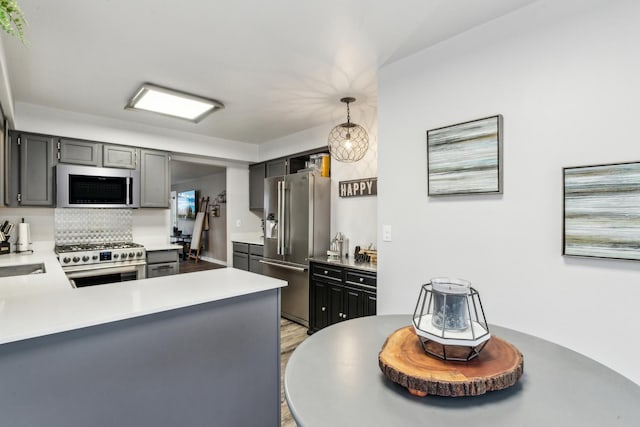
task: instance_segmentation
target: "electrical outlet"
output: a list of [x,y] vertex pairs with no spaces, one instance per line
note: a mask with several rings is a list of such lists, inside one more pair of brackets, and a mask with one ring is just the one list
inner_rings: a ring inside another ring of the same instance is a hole
[[392,230],[391,225],[383,225],[383,241],[388,242],[392,241]]
[[241,227],[241,221],[240,219],[236,219],[236,226],[237,228]]

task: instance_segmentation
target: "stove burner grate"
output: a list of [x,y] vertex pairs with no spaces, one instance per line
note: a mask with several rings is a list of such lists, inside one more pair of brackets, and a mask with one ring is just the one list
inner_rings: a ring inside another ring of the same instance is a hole
[[58,253],[75,252],[90,251],[109,250],[120,249],[141,248],[144,246],[142,245],[130,242],[114,242],[112,243],[101,243],[85,244],[83,243],[79,244],[57,245],[55,247],[55,252]]

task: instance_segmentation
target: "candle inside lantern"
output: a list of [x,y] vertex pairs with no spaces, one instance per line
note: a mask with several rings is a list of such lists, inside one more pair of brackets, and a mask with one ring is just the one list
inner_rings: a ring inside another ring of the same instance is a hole
[[432,324],[436,327],[445,330],[456,330],[460,331],[465,330],[469,327],[469,312],[467,304],[467,299],[470,292],[470,282],[461,279],[443,278],[434,278],[430,281],[433,287],[433,311]]

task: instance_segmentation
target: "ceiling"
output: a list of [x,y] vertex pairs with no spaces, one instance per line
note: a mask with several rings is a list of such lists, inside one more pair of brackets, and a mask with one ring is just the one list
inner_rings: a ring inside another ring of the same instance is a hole
[[[251,143],[260,143],[323,124],[344,121],[345,110],[339,99],[346,95],[358,98],[351,111],[355,121],[360,114],[374,113],[377,105],[377,70],[383,65],[397,60],[533,2],[529,0],[404,0],[373,2],[369,0],[244,0],[240,1],[192,0],[182,2],[162,0],[58,0],[54,1],[18,0],[30,25],[26,29],[27,47],[23,46],[17,39],[2,35],[14,103],[27,103],[158,127]],[[227,106],[197,124],[147,113],[124,110],[125,104],[144,81],[212,98]]]

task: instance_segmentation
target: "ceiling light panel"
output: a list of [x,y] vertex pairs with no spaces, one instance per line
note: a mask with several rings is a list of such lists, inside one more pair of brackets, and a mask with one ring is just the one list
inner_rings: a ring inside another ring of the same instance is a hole
[[196,123],[200,121],[209,114],[217,110],[224,108],[223,104],[217,101],[167,88],[145,83],[141,87],[126,105],[125,109],[141,110],[153,112],[164,115],[188,120]]

